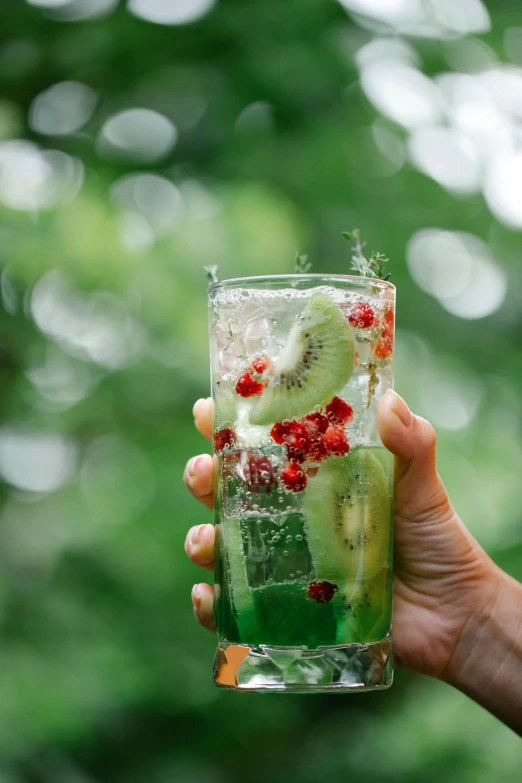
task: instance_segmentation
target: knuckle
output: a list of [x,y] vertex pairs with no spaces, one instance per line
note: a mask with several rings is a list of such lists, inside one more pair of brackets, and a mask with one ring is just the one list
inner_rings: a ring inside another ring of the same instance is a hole
[[417,420],[421,426],[421,440],[423,449],[427,451],[435,450],[437,441],[437,436],[433,425],[427,420],[421,417],[417,417]]

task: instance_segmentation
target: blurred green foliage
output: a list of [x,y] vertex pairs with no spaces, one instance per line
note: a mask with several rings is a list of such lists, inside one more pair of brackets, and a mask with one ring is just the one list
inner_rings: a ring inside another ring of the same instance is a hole
[[[201,576],[182,554],[186,529],[209,518],[183,490],[181,476],[187,458],[207,447],[191,427],[192,401],[208,394],[205,264],[218,264],[221,277],[292,271],[296,250],[307,252],[317,272],[349,273],[350,252],[340,232],[359,226],[370,247],[387,253],[398,294],[397,386],[418,412],[433,419],[439,431],[440,471],[465,522],[496,560],[518,578],[522,578],[520,400],[521,335],[519,233],[493,215],[481,192],[454,192],[407,163],[407,130],[380,113],[361,88],[357,53],[378,36],[397,40],[397,31],[350,16],[337,2],[219,0],[207,15],[189,25],[154,24],[131,14],[124,3],[74,1],[86,18],[68,22],[66,2],[0,2],[0,259],[1,267],[0,470],[5,480],[0,489],[0,780],[4,783],[171,783],[344,780],[479,783],[519,780],[521,755],[516,737],[479,708],[446,686],[398,673],[391,692],[350,697],[245,697],[217,691],[211,680],[215,640],[193,623],[189,587]],[[485,318],[459,318],[417,285],[405,261],[409,240],[426,227],[472,234],[485,242],[508,283],[502,305]],[[517,59],[521,15],[511,2],[490,3],[491,30],[478,37],[405,37],[428,76],[464,68],[466,58]],[[110,135],[108,119],[138,106],[168,119],[164,152],[156,154],[163,130],[152,117]],[[95,92],[92,112],[77,89],[57,107],[35,99],[60,82],[80,83]],[[85,121],[63,133],[77,98],[85,110]]]

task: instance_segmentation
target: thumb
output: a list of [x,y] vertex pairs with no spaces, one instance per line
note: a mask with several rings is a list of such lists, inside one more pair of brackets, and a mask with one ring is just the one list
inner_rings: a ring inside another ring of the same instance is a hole
[[396,516],[409,521],[427,521],[433,516],[446,518],[454,513],[443,484],[436,470],[436,436],[433,427],[427,420],[412,414],[404,400],[390,388],[378,403],[378,419],[379,433],[384,446],[395,455],[395,502]]

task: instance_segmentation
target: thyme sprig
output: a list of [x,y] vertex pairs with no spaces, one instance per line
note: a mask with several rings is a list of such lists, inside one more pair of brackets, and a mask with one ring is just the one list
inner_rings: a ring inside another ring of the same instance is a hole
[[[226,345],[223,350],[224,352],[229,348],[232,343],[236,344],[239,348],[239,344],[233,332],[230,322],[228,322],[228,326],[227,331],[228,341]],[[244,361],[248,362],[248,356],[244,353],[238,353],[238,358]]]
[[390,273],[386,273],[384,265],[389,262],[388,257],[381,253],[374,251],[368,259],[365,255],[364,250],[366,243],[362,242],[359,229],[355,229],[350,232],[343,232],[343,236],[348,240],[353,242],[351,270],[364,277],[369,278],[380,279],[386,281],[390,278]]
[[297,252],[295,259],[295,274],[304,274],[310,270],[312,266],[311,262],[308,261],[308,255]]
[[219,282],[218,271],[218,265],[211,265],[205,266],[203,268],[207,276],[207,280],[211,283],[215,283]]

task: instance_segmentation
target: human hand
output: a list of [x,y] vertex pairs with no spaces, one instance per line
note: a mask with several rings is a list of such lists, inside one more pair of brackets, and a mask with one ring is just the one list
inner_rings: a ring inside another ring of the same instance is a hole
[[[495,585],[493,564],[461,522],[451,505],[435,466],[435,433],[428,421],[412,415],[403,399],[390,390],[380,401],[378,411],[379,432],[384,445],[395,455],[395,533],[393,631],[393,648],[397,664],[409,670],[437,677],[444,676],[448,670],[464,629],[474,615],[490,602]],[[213,461],[209,455],[201,455],[190,460],[185,471],[184,481],[192,494],[209,508],[213,506]],[[208,570],[213,570],[214,548],[214,530],[211,524],[190,529],[184,548],[192,561]],[[213,591],[207,583],[194,586],[192,597],[196,616],[202,625],[215,630],[212,607]],[[213,409],[212,400],[198,400],[194,408],[195,424],[200,433],[211,441]]]

